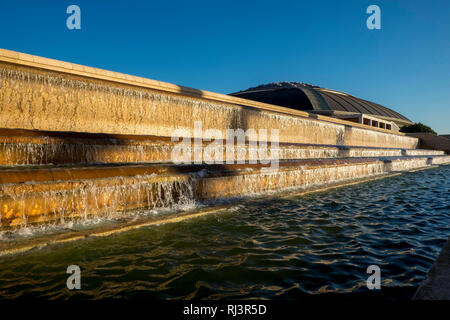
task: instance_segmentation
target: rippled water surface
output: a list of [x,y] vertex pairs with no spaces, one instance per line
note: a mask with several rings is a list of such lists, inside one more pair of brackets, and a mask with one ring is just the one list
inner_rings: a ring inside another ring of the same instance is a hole
[[[23,254],[0,257],[0,298],[29,297],[60,298],[144,298],[163,299],[208,298],[239,298],[293,299],[313,295],[363,296],[376,294],[365,287],[368,265],[376,264],[381,267],[382,294],[392,299],[408,299],[412,296],[450,234],[450,166],[447,166],[305,195],[255,201],[237,205],[223,212],[178,223],[144,228],[103,238],[89,239],[37,249]],[[80,265],[82,290],[70,291],[66,288],[66,267],[73,264]]]

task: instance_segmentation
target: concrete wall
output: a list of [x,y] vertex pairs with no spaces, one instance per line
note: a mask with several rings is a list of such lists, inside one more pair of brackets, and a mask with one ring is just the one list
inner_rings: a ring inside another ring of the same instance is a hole
[[446,138],[447,137],[438,136],[431,133],[407,133],[407,135],[412,137],[419,138],[420,140],[420,147],[426,149],[438,150],[442,150],[446,152],[448,154],[450,154],[450,139]]
[[303,112],[202,91],[119,74],[115,73],[22,54],[16,56],[8,51],[0,50],[0,128],[14,128],[40,130],[165,136],[170,137],[176,129],[186,129],[193,135],[194,121],[202,121],[203,130],[218,129],[225,133],[225,129],[278,129],[280,142],[408,148],[416,148],[417,139],[398,134],[389,133],[385,130],[365,130],[361,124],[348,125],[344,120],[323,117],[319,120],[310,118],[308,114]]

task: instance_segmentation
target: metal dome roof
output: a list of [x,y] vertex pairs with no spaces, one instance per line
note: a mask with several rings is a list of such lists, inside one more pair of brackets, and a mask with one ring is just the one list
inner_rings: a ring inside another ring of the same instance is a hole
[[373,115],[389,120],[405,124],[412,123],[409,119],[393,110],[378,104],[362,99],[356,97],[346,93],[323,88],[305,83],[291,82],[280,82],[267,84],[230,94],[230,95],[252,100],[273,104],[304,111],[333,111],[343,113],[357,113]]

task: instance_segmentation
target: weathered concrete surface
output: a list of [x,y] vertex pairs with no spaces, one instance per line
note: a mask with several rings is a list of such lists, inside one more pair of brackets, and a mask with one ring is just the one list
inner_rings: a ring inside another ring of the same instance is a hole
[[450,300],[450,238],[449,238],[441,251],[439,256],[429,271],[425,280],[424,280],[412,299],[419,300]]
[[225,138],[226,129],[279,130],[279,142],[402,148],[417,148],[418,139],[401,134],[323,116],[317,119],[310,118],[307,113],[229,96],[167,84],[160,82],[38,57],[0,50],[0,128],[15,128],[36,130],[87,132],[94,133],[167,136],[173,136],[175,130],[182,129],[190,136],[195,136],[194,127],[196,121],[201,121],[203,131],[210,129],[220,130]]
[[447,138],[442,136],[438,136],[431,133],[407,133],[407,135],[412,137],[419,138],[420,140],[419,144],[420,148],[428,149],[441,150],[445,151],[448,154],[450,154],[450,139]]
[[445,164],[449,164],[450,162],[450,155],[440,155],[442,156],[437,156],[429,157],[429,164],[436,165]]

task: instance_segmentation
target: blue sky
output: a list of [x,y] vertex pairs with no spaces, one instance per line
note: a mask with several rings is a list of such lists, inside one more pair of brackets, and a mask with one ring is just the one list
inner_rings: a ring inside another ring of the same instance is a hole
[[[194,1],[168,1],[56,0],[52,1],[1,1],[0,6],[0,47],[8,49],[130,74],[221,93],[230,93],[268,82],[287,81],[305,82],[347,92],[392,108],[413,120],[427,124],[440,133],[450,133],[450,1],[413,1],[405,0],[375,1],[353,0],[329,1],[263,1]],[[66,7],[76,3],[81,9],[81,30],[68,30],[66,26]],[[376,3],[381,9],[381,30],[369,30],[366,26],[366,7]]]

